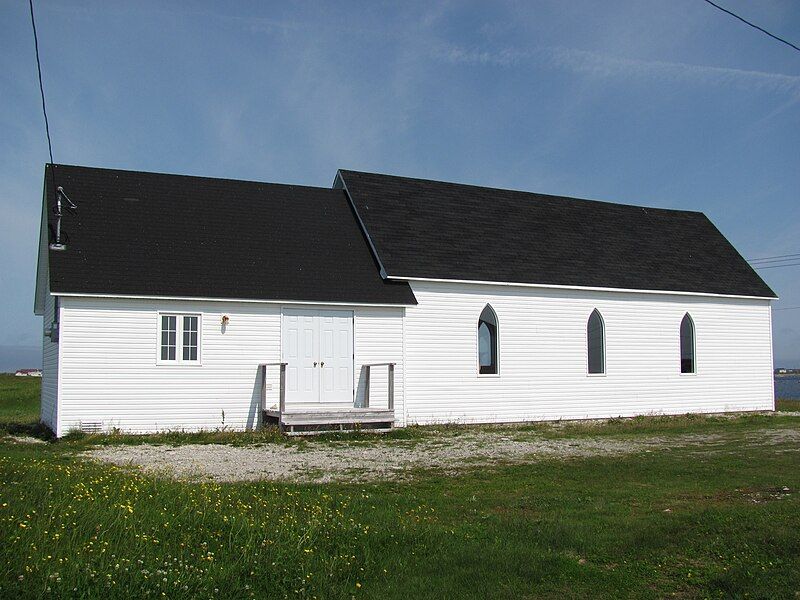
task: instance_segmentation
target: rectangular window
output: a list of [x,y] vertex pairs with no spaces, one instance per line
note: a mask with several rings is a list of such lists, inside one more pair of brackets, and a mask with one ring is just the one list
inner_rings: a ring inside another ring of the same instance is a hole
[[183,316],[183,361],[196,361],[198,353],[198,316]]
[[184,315],[163,314],[159,316],[160,329],[159,350],[159,362],[166,363],[199,363],[200,336],[200,317],[196,315]]
[[161,361],[172,361],[176,360],[177,339],[177,317],[170,315],[161,315]]

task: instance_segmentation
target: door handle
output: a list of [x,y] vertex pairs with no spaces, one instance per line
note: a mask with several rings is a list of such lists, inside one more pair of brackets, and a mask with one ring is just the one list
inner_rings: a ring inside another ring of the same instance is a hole
[[317,366],[317,362],[315,361],[313,364],[314,368],[315,367]]
[[324,361],[320,362],[320,367],[323,367],[324,365]]

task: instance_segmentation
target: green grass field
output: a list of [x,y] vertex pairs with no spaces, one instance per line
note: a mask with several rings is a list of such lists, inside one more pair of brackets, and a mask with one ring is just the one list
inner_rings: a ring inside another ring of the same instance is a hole
[[795,412],[800,412],[800,400],[778,399],[776,402],[776,407],[778,411]]
[[6,374],[0,374],[0,430],[6,431],[10,428],[30,428],[35,425],[39,418],[39,401],[41,378],[17,377]]
[[[800,586],[800,449],[792,441],[765,447],[740,442],[762,428],[799,429],[800,417],[747,416],[729,421],[699,418],[616,420],[606,425],[568,426],[550,434],[564,437],[586,435],[628,436],[718,431],[732,432],[729,440],[704,450],[677,447],[619,457],[544,461],[525,465],[498,465],[448,477],[420,472],[412,482],[313,485],[184,483],[81,460],[77,453],[93,444],[130,443],[128,436],[102,436],[36,444],[0,437],[0,598],[51,597],[86,598],[563,598],[797,598]],[[38,415],[38,380],[0,378],[0,428],[7,432],[30,431]],[[421,428],[397,436],[458,435],[458,427],[435,433]],[[352,435],[352,443],[392,443],[391,439]],[[324,444],[327,440],[288,442],[262,436],[261,443]],[[182,437],[166,438],[159,441],[181,444]]]

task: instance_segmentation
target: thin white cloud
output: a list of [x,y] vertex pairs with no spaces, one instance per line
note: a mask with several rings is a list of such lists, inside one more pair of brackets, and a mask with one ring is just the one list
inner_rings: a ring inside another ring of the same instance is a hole
[[734,87],[751,90],[786,94],[800,98],[800,77],[771,72],[748,70],[673,62],[622,58],[580,49],[560,47],[545,47],[529,51],[510,48],[495,50],[472,50],[453,46],[434,51],[434,57],[449,63],[510,67],[525,63],[531,63],[541,67],[564,70],[594,78],[605,79],[619,78],[655,80],[661,82],[693,82],[701,84]]
[[455,46],[440,48],[433,51],[434,57],[446,62],[457,64],[501,66],[505,67],[515,65],[521,62],[533,59],[538,52],[522,51],[511,49],[489,50],[471,50]]
[[691,80],[700,83],[731,86],[800,95],[800,77],[768,72],[660,61],[648,61],[613,57],[593,52],[568,48],[552,48],[549,52],[554,65],[591,76],[604,78],[619,77],[633,77],[655,79],[662,81],[682,81]]

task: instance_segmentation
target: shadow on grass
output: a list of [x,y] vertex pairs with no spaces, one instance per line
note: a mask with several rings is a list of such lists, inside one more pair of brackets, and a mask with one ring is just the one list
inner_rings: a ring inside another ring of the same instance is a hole
[[0,423],[0,432],[15,436],[27,436],[47,441],[51,441],[55,440],[55,436],[51,430],[41,423],[37,422],[21,423],[7,422],[5,423]]

